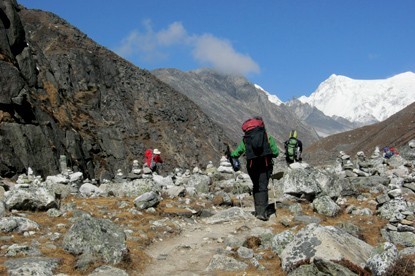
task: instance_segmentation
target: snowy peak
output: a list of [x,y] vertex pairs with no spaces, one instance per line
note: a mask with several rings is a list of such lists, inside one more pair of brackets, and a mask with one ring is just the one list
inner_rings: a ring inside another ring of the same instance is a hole
[[298,99],[302,102],[309,104],[319,109],[328,116],[337,116],[342,117],[354,122],[369,124],[378,121],[382,121],[404,108],[415,101],[415,73],[411,72],[406,72],[387,79],[371,80],[355,80],[344,76],[332,75],[325,81],[308,97],[303,96]]
[[254,84],[255,88],[263,92],[267,95],[269,101],[272,103],[277,104],[275,105],[280,106],[283,102],[276,96],[271,94],[265,90],[260,86],[256,84]]

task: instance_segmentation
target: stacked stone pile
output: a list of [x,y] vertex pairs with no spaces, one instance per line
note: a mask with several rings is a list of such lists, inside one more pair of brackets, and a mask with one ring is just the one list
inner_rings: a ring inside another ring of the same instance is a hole
[[[344,272],[346,276],[360,274],[341,264],[347,262],[362,271],[370,271],[376,275],[384,275],[401,257],[415,254],[415,159],[409,160],[398,155],[386,160],[377,148],[369,158],[361,151],[353,159],[342,151],[332,167],[315,168],[303,163],[294,163],[287,168],[275,163],[274,176],[270,182],[270,197],[277,204],[277,217],[272,216],[268,224],[278,223],[286,227],[286,231],[274,234],[266,226],[255,230],[247,227],[248,234],[257,236],[260,241],[262,250],[271,249],[281,260],[281,269],[290,275]],[[219,224],[231,221],[246,221],[246,225],[253,224],[251,191],[252,184],[247,174],[240,171],[235,173],[226,158],[222,157],[218,169],[210,162],[205,169],[198,168],[188,169],[177,168],[165,176],[154,174],[144,168],[140,168],[137,161],[133,162],[131,171],[125,173],[119,170],[114,178],[101,181],[83,179],[82,172],[73,172],[62,162],[60,175],[49,176],[44,180],[30,173],[20,176],[14,184],[2,178],[0,189],[0,231],[6,234],[16,232],[28,236],[34,236],[42,225],[18,215],[20,211],[47,211],[50,216],[65,216],[69,210],[73,212],[73,224],[63,236],[65,250],[78,257],[77,268],[88,267],[98,260],[112,266],[124,261],[128,250],[125,244],[131,230],[121,228],[113,222],[95,218],[89,214],[76,211],[76,206],[61,205],[61,200],[69,196],[82,198],[93,197],[130,197],[135,206],[131,213],[139,215],[145,212],[153,212],[164,199],[176,199],[181,206],[188,206],[189,202],[215,202],[215,208],[202,212],[186,207],[186,216],[195,218],[199,224]],[[260,270],[267,269],[260,264],[261,256],[248,247],[239,238],[239,242],[232,241],[233,248],[237,247],[236,258],[234,252],[225,250],[213,257],[206,271],[224,270],[241,271],[253,266]],[[4,257],[21,255],[31,258],[13,258],[6,262],[9,273],[24,262],[26,271],[42,271],[47,275],[58,266],[56,259],[43,257],[34,243],[29,245],[2,246],[1,253]],[[371,246],[359,238],[359,226],[345,222],[341,225],[325,226],[320,225],[322,217],[334,218],[344,212],[352,216],[368,217],[377,216],[388,221],[380,231],[383,241],[376,246]],[[316,216],[304,215],[302,203],[310,203]],[[369,208],[360,208],[350,203],[352,199],[368,202]],[[410,142],[406,156],[415,156],[409,151],[415,151],[415,141]],[[155,227],[166,227],[164,219],[154,223]],[[286,208],[291,215],[279,216],[279,211]],[[301,230],[297,229],[298,222],[305,225]],[[31,269],[27,262],[37,263]],[[178,220],[176,225],[186,226]],[[228,247],[226,238],[223,246]],[[62,234],[56,233],[56,240]],[[242,205],[234,203],[245,201]],[[112,233],[118,233],[115,238]]]

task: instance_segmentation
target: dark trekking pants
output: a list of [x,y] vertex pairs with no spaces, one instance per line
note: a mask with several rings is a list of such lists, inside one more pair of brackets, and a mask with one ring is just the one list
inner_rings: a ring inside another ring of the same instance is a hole
[[253,184],[253,193],[255,208],[255,216],[263,218],[267,218],[266,210],[268,203],[268,185],[269,179],[272,173],[272,166],[271,159],[266,160],[265,158],[260,158],[256,159],[247,161],[247,171]]

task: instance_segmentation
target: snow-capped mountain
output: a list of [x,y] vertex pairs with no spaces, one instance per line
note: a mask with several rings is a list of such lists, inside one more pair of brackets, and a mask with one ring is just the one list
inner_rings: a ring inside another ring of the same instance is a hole
[[345,118],[353,122],[368,124],[384,120],[407,106],[415,101],[415,73],[411,72],[407,72],[399,74],[387,79],[371,80],[357,80],[338,75],[331,75],[327,80],[320,84],[316,91],[312,93],[309,97],[303,96],[298,99],[302,102],[310,104],[329,116],[337,116]]
[[275,104],[279,106],[283,103],[277,96],[271,94],[265,90],[260,86],[256,84],[254,84],[255,88],[262,91],[267,95],[268,99],[270,102]]

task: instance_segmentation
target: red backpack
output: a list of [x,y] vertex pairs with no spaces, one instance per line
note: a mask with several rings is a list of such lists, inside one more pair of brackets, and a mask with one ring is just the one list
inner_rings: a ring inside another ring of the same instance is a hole
[[246,120],[242,125],[242,129],[244,133],[245,133],[255,128],[260,127],[264,128],[264,124],[263,120],[262,120],[258,118],[253,118]]
[[242,125],[242,129],[244,132],[244,136],[243,138],[245,145],[246,150],[245,153],[247,159],[250,160],[260,157],[263,157],[272,155],[272,151],[268,142],[268,138],[263,120],[260,118],[252,118],[245,121]]
[[152,157],[153,153],[152,155],[152,151],[151,149],[147,149],[145,152],[145,161],[148,167],[151,168],[152,159],[153,159]]

